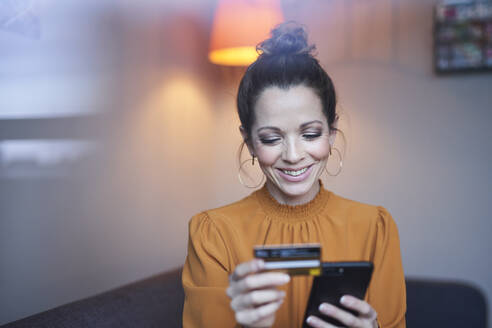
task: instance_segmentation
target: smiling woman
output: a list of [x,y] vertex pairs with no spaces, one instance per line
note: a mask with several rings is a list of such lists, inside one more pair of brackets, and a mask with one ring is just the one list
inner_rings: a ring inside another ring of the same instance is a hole
[[[360,299],[346,294],[340,301],[342,305],[354,311],[355,315],[339,307],[325,303],[320,304],[320,313],[336,319],[348,327],[405,327],[406,295],[397,226],[386,208],[361,203],[341,197],[324,188],[320,178],[332,153],[335,137],[341,132],[337,129],[336,96],[334,87],[330,78],[311,53],[315,46],[308,45],[306,32],[302,26],[289,22],[277,26],[272,32],[272,37],[259,44],[260,56],[247,70],[240,83],[237,99],[238,111],[241,122],[240,132],[254,162],[256,157],[267,182],[258,190],[233,204],[201,212],[190,219],[188,252],[181,279],[186,295],[183,316],[183,327],[301,327],[310,289],[313,285],[313,276],[291,276],[280,272],[264,272],[262,261],[253,259],[253,248],[257,245],[317,243],[322,247],[321,261],[368,261],[374,263],[374,271],[365,299]],[[320,318],[311,315],[306,322],[313,327],[334,327]]]

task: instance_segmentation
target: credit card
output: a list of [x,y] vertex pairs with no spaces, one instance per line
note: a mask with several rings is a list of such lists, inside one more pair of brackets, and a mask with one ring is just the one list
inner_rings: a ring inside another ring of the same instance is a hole
[[317,243],[305,243],[303,244],[288,244],[266,245],[259,245],[254,247],[254,257],[256,258],[263,259],[265,263],[264,270],[269,271],[277,271],[284,272],[290,275],[310,275],[317,276],[321,274],[321,246]]

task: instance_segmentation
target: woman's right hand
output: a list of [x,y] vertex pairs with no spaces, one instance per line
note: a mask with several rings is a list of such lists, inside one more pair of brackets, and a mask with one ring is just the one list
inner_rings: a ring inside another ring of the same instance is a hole
[[275,320],[275,314],[282,303],[286,293],[275,288],[290,281],[289,275],[281,272],[259,272],[263,269],[264,261],[255,259],[248,262],[244,262],[238,265],[229,277],[229,286],[226,291],[231,300],[230,304],[235,313],[236,322],[243,326],[260,328],[271,327]]

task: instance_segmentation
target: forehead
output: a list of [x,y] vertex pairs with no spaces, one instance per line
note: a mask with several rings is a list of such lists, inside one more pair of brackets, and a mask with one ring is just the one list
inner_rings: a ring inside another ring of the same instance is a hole
[[255,112],[256,118],[254,126],[257,128],[264,126],[273,126],[281,128],[296,128],[301,124],[308,121],[319,120],[326,123],[326,119],[323,113],[321,101],[312,88],[302,85],[297,85],[287,89],[283,89],[274,86],[266,88],[258,97],[255,107]]

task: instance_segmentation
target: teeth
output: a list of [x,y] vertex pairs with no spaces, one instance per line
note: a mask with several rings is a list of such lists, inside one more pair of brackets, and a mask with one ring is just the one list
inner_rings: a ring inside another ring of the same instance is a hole
[[281,170],[285,173],[292,176],[297,176],[303,173],[307,170],[307,167],[300,170],[296,171]]

